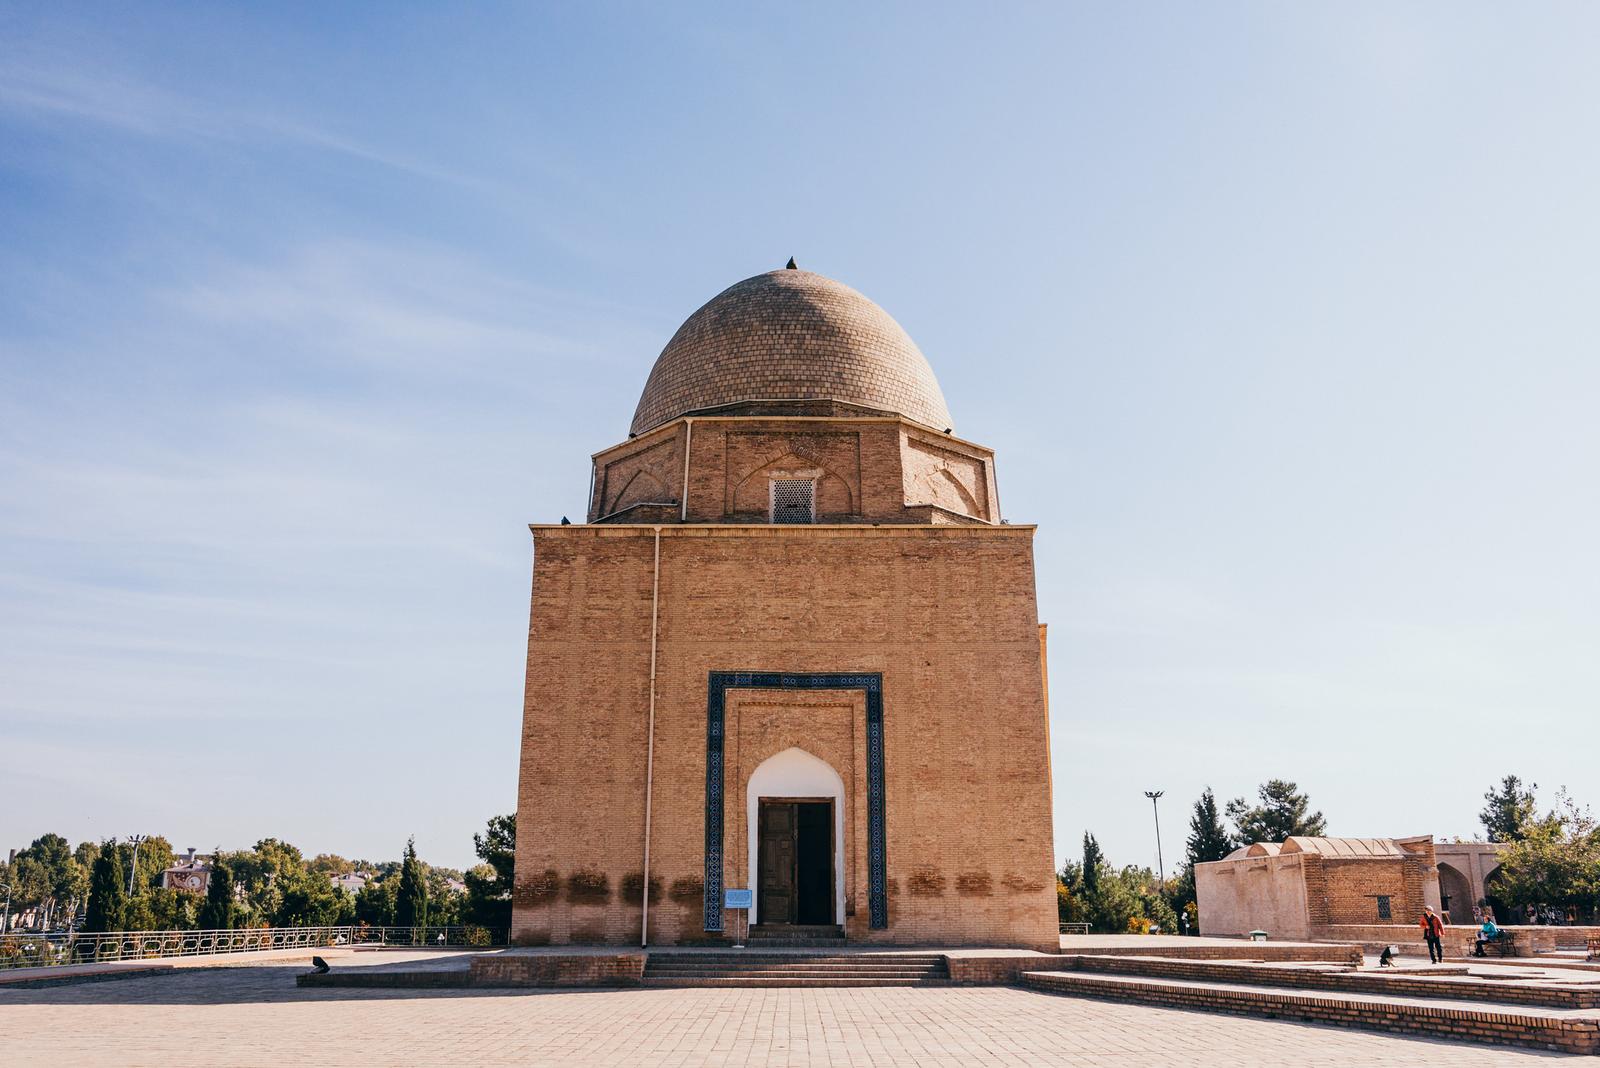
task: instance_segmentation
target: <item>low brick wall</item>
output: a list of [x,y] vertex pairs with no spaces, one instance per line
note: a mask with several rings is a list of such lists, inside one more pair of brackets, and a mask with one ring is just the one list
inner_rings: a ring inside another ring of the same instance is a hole
[[470,985],[496,987],[566,987],[635,986],[641,983],[646,959],[645,953],[601,954],[519,954],[515,952],[475,958],[470,967]]
[[1133,982],[1074,973],[1029,975],[1027,982],[1034,989],[1134,1003],[1271,1018],[1285,1018],[1347,1027],[1416,1034],[1478,1042],[1541,1048],[1577,1054],[1600,1054],[1600,1020],[1564,1018],[1439,1007],[1354,1001],[1308,994],[1259,991],[1230,987],[1181,986],[1157,981]]
[[1019,982],[1024,971],[1061,971],[1074,969],[1079,958],[1087,956],[1135,956],[1214,961],[1237,960],[1285,962],[1319,962],[1359,965],[1363,957],[1359,946],[1323,944],[1296,945],[1249,942],[1241,940],[1236,946],[1204,944],[1180,947],[1169,944],[1149,947],[1133,946],[1098,947],[1090,951],[1028,957],[1018,956],[946,956],[951,982],[960,985],[1001,985]]
[[[1360,943],[1369,946],[1397,944],[1410,953],[1426,956],[1426,948],[1419,925],[1414,923],[1387,925],[1324,925],[1313,928],[1312,939]],[[1516,956],[1527,956],[1555,951],[1560,943],[1578,946],[1592,936],[1600,936],[1600,927],[1584,926],[1553,927],[1549,926],[1505,925],[1501,929],[1516,935]],[[1447,955],[1462,956],[1473,953],[1479,929],[1478,925],[1447,925],[1442,941]]]
[[1600,1009],[1600,987],[1520,985],[1502,980],[1472,979],[1466,975],[1466,966],[1459,967],[1457,980],[1444,978],[1436,973],[1396,973],[1392,971],[1323,971],[1299,968],[1287,969],[1267,964],[1094,957],[1083,957],[1075,968],[1080,971],[1200,981],[1316,989],[1368,994],[1486,1001],[1563,1010]]

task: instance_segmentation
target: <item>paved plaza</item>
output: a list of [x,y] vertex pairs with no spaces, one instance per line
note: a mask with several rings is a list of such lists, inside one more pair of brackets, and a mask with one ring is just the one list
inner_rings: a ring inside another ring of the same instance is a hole
[[[280,1068],[285,1064],[418,1065],[877,1065],[1032,1065],[1146,1068],[1163,1065],[1217,1066],[1511,1066],[1566,1059],[1559,1055],[1059,997],[1010,988],[716,989],[580,991],[299,989],[293,983],[305,962],[275,961],[64,985],[0,988],[0,1065],[154,1065],[181,1063]],[[338,968],[396,964],[412,954],[342,954],[333,961]]]

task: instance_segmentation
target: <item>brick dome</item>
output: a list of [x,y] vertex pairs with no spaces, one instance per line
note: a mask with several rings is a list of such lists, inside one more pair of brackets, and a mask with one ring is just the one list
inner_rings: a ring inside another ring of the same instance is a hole
[[942,431],[953,426],[939,384],[924,356],[898,323],[876,304],[844,284],[807,270],[781,269],[752,277],[727,288],[691,315],[675,333],[653,365],[630,429],[639,434],[686,414],[748,402],[829,401],[877,412],[899,414]]

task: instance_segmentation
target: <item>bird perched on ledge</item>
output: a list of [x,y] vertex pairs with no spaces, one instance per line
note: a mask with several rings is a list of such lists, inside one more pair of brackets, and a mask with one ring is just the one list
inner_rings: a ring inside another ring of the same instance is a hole
[[329,972],[330,966],[324,959],[319,956],[312,956],[312,962],[315,974],[323,974]]

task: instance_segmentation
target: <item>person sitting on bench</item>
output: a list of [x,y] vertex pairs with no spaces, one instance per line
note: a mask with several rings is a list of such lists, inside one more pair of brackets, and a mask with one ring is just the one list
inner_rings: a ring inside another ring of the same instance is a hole
[[1486,957],[1485,946],[1490,942],[1498,940],[1501,936],[1501,932],[1492,919],[1486,917],[1476,941],[1475,957]]

